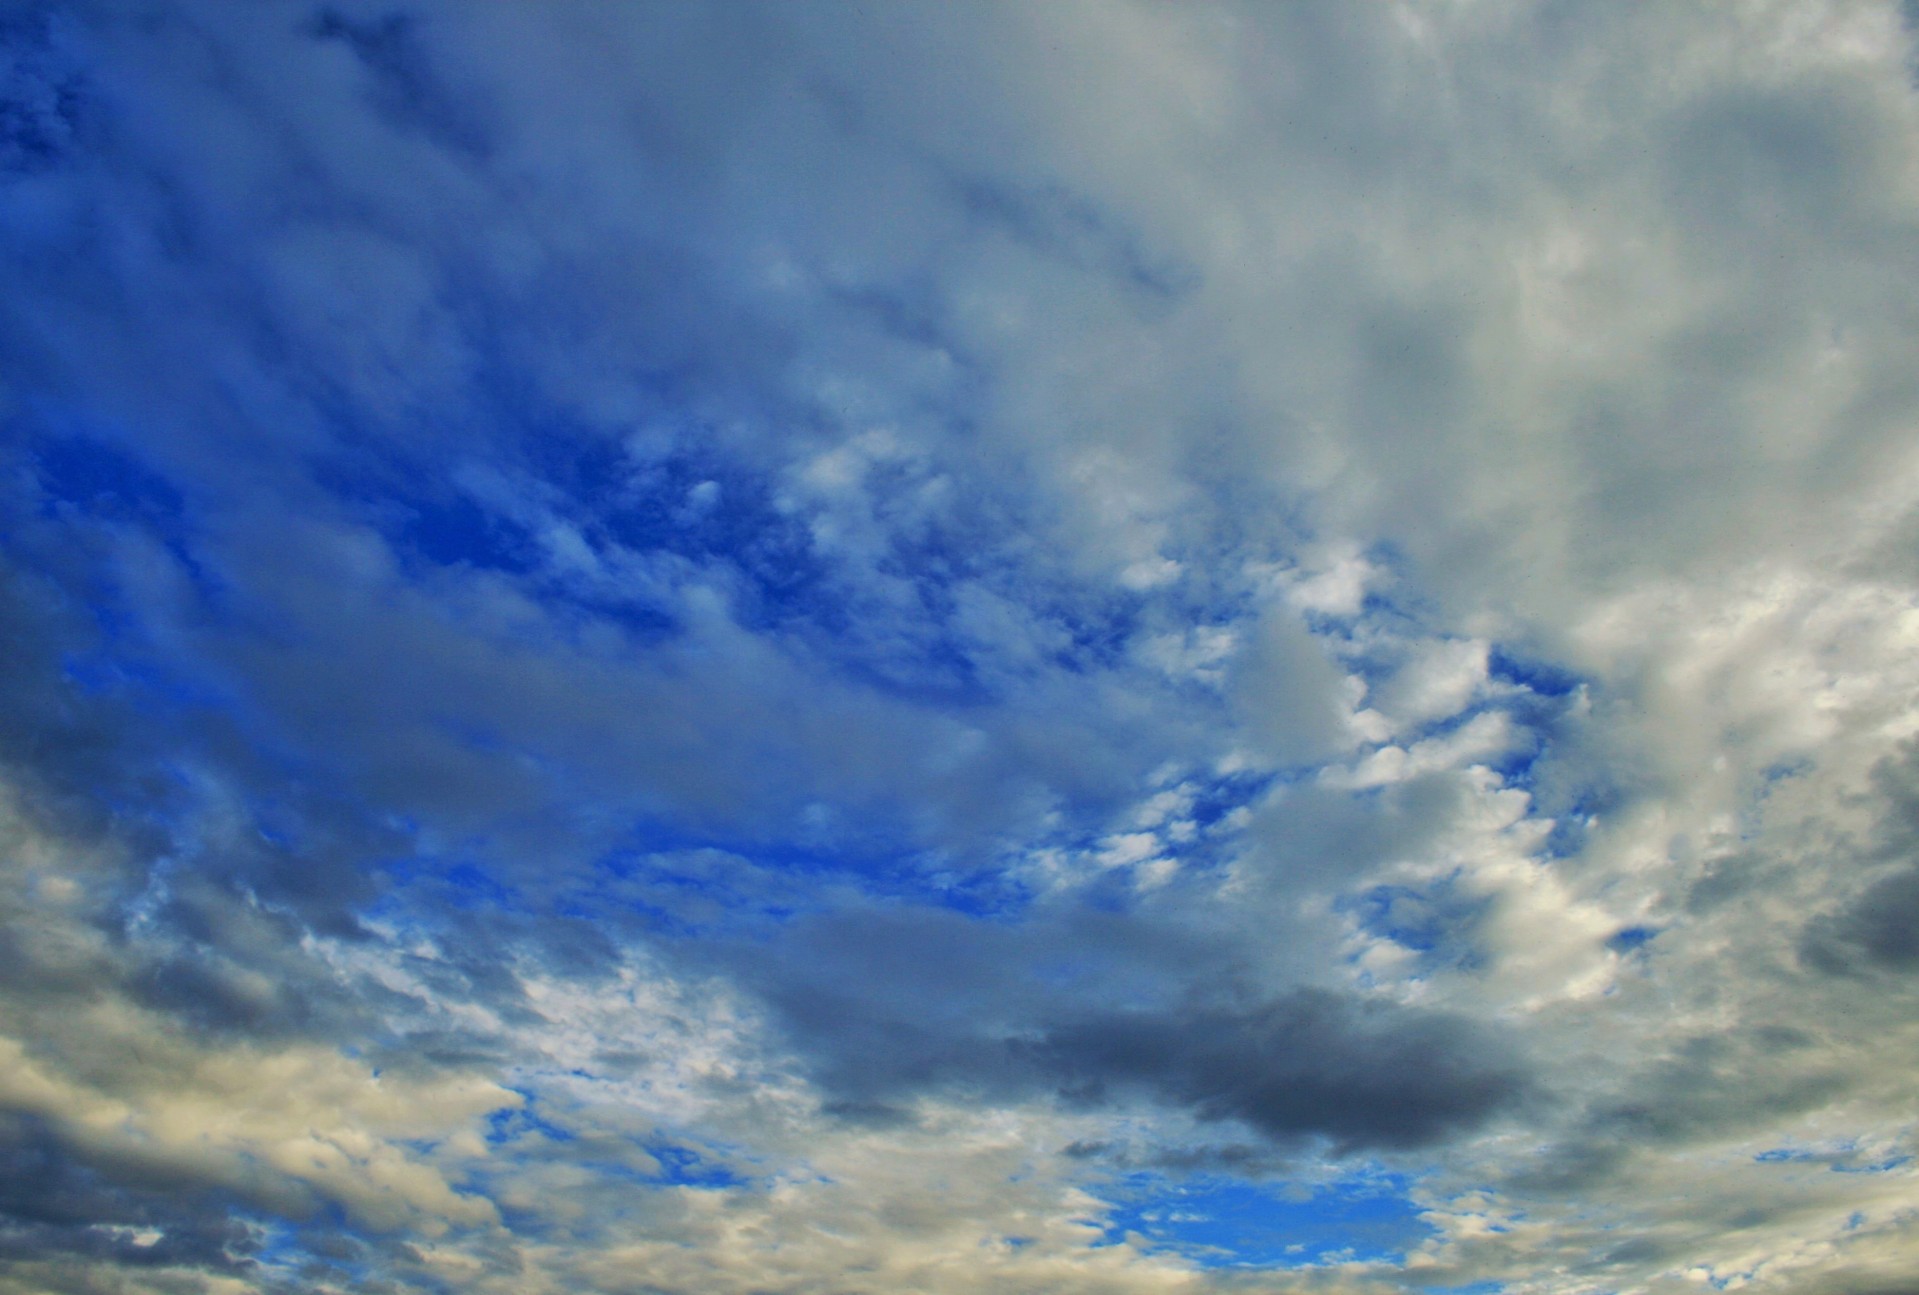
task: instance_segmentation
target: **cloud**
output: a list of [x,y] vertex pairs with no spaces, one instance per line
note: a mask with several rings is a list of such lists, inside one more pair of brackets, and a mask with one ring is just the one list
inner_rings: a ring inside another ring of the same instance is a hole
[[1915,923],[1919,910],[1919,869],[1913,862],[1915,846],[1919,846],[1919,805],[1913,793],[1913,755],[1907,750],[1886,758],[1872,770],[1882,812],[1858,866],[1873,880],[1834,910],[1816,917],[1806,925],[1800,940],[1800,955],[1813,967],[1840,974],[1871,968],[1898,974],[1910,971],[1919,960]]
[[[1729,8],[771,5],[546,10],[437,4],[97,5],[75,0],[0,21],[0,1045],[0,1290],[918,1290],[1897,1289],[1911,1271],[1914,584],[1913,47],[1907,6],[1791,0]],[[1389,1182],[1410,1224],[1402,1250],[1202,1253],[1138,1228],[1141,1175],[1198,1167],[1224,1183],[1181,1208],[1280,1199],[1338,1222],[1338,1183]]]
[[1050,1033],[1038,1047],[1048,1066],[1061,1075],[1069,1095],[1138,1083],[1165,1098],[1192,1105],[1204,1119],[1236,1119],[1269,1138],[1326,1137],[1339,1149],[1418,1146],[1475,1124],[1514,1105],[1525,1093],[1524,1071],[1464,1020],[1348,1003],[1304,990],[1278,1002],[1239,1012],[1198,1011],[1170,1020],[1126,1014],[1075,1024]]

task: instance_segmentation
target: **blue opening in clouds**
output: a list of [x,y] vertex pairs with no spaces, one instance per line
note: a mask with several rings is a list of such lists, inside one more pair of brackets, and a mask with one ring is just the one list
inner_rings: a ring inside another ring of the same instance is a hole
[[[1033,896],[1028,881],[988,860],[969,864],[898,849],[896,843],[855,834],[819,847],[753,837],[729,837],[682,830],[660,821],[637,824],[623,843],[600,858],[594,866],[598,881],[625,897],[619,901],[673,915],[682,907],[676,899],[724,900],[724,910],[712,915],[718,927],[793,915],[796,900],[811,906],[809,886],[855,888],[869,897],[913,901],[982,918],[1013,917],[1026,909]],[[679,927],[677,916],[667,923],[672,934],[712,933],[708,922]]]
[[50,436],[38,441],[32,454],[43,490],[52,498],[95,512],[134,516],[171,529],[183,516],[184,504],[179,490],[159,473],[104,441],[82,436]]
[[1872,1174],[1891,1173],[1913,1162],[1913,1157],[1908,1155],[1897,1155],[1864,1164],[1836,1164],[1832,1166],[1833,1172],[1861,1174]]
[[1588,785],[1577,789],[1560,804],[1545,802],[1538,806],[1539,811],[1553,816],[1553,825],[1545,844],[1545,853],[1550,858],[1566,858],[1578,854],[1583,848],[1599,816],[1612,812],[1624,804],[1627,797],[1623,789],[1606,785]]
[[1462,893],[1453,877],[1441,877],[1421,886],[1389,884],[1375,886],[1338,906],[1352,914],[1366,933],[1389,940],[1419,955],[1423,966],[1471,967],[1478,958],[1473,941],[1475,931],[1491,904],[1487,898]]
[[490,1145],[498,1146],[536,1135],[554,1142],[567,1143],[575,1140],[576,1134],[549,1121],[540,1113],[538,1095],[526,1089],[516,1089],[524,1099],[521,1105],[495,1111],[488,1116],[486,1140]]
[[1656,928],[1641,926],[1630,926],[1617,931],[1607,942],[1607,947],[1618,952],[1629,952],[1643,947],[1659,934]]
[[1106,1240],[1117,1243],[1130,1233],[1142,1237],[1151,1248],[1173,1251],[1203,1267],[1286,1268],[1347,1261],[1397,1261],[1433,1231],[1420,1218],[1421,1208],[1408,1197],[1404,1177],[1387,1174],[1356,1177],[1316,1187],[1284,1188],[1217,1176],[1199,1176],[1178,1180],[1143,1172],[1123,1179],[1105,1223]]
[[1575,672],[1543,660],[1524,656],[1509,648],[1496,645],[1489,650],[1487,663],[1488,675],[1495,680],[1515,685],[1545,697],[1566,697],[1573,693],[1583,681]]
[[662,1186],[675,1186],[714,1190],[742,1186],[747,1181],[727,1167],[710,1159],[691,1147],[663,1142],[646,1144],[645,1149],[660,1164],[660,1172],[650,1180]]
[[442,499],[420,497],[406,503],[410,516],[398,529],[395,538],[413,548],[430,561],[443,565],[464,565],[524,574],[536,566],[530,535],[510,520],[488,512],[465,495],[454,493]]

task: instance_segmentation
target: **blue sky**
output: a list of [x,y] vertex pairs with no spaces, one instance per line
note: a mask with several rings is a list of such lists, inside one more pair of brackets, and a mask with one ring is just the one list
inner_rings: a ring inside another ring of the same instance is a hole
[[154,2],[0,7],[0,1295],[402,1292],[1626,1295],[1708,1289],[1886,1295],[1919,1283],[1913,1107],[1919,957],[1919,95],[1910,5],[1768,0],[1747,4],[235,4]]

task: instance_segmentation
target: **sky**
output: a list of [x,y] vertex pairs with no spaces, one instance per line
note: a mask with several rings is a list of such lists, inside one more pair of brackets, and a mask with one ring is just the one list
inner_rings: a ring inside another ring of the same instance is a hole
[[1856,0],[1091,3],[10,1],[0,6],[0,1295],[1625,1295],[1723,1291],[1906,1295],[1919,1284],[1919,6]]

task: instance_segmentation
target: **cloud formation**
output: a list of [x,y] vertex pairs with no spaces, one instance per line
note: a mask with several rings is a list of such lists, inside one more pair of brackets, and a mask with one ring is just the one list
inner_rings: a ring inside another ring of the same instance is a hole
[[1919,111],[1910,5],[1770,0],[1735,6],[694,4],[561,8],[423,3],[48,3],[0,15],[0,1292],[1544,1292],[1778,1290],[1864,1295],[1910,1288],[1919,842],[1919,383],[1915,380]]

